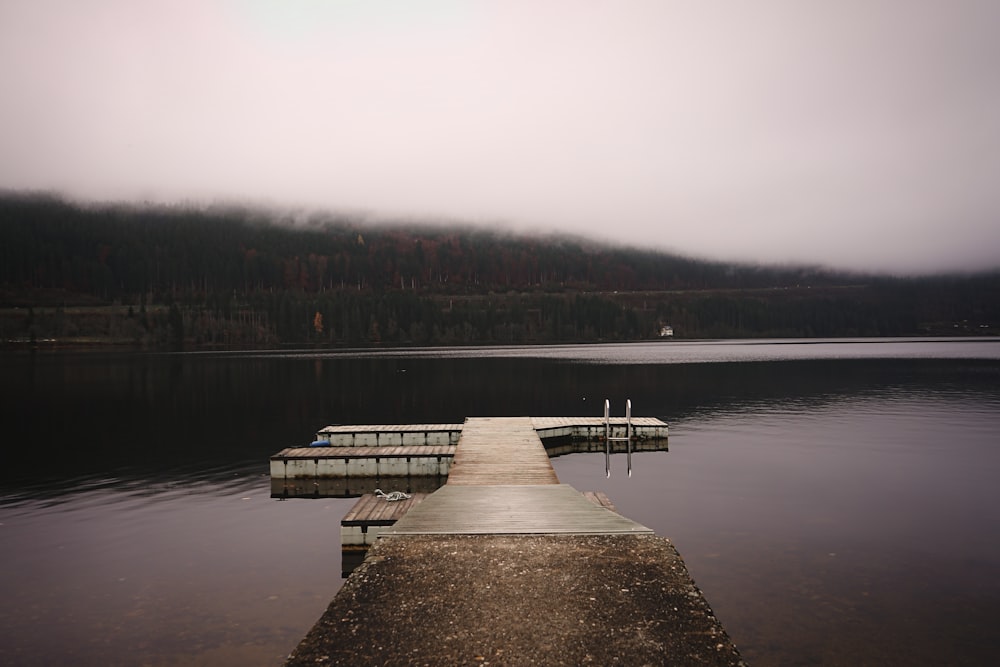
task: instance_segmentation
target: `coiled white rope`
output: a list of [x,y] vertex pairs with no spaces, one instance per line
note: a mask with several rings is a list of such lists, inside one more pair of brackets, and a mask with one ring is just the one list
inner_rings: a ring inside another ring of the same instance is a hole
[[412,495],[399,491],[394,491],[387,494],[380,489],[375,489],[374,493],[377,496],[391,502],[410,499]]

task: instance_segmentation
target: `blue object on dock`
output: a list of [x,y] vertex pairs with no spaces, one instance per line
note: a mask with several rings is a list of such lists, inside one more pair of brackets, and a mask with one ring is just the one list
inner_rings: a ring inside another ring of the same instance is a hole
[[311,442],[309,446],[312,447],[330,447],[332,443],[328,440],[316,440]]

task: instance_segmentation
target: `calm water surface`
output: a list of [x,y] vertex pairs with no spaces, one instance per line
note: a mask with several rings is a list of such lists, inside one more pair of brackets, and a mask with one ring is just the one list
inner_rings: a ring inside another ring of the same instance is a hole
[[670,452],[635,454],[635,476],[626,478],[624,456],[613,459],[611,479],[604,479],[603,456],[571,455],[553,460],[560,480],[582,490],[605,490],[622,512],[672,540],[746,658],[756,665],[991,664],[1000,647],[1000,427],[1000,340],[913,340],[689,342],[625,345],[336,353],[132,355],[9,354],[0,358],[5,463],[0,479],[0,664],[278,665],[320,615],[340,586],[339,520],[354,499],[272,500],[266,459],[281,447],[307,442],[318,428],[330,423],[453,422],[470,415],[600,415],[605,396],[618,414],[629,396],[637,415],[659,416],[671,424]]

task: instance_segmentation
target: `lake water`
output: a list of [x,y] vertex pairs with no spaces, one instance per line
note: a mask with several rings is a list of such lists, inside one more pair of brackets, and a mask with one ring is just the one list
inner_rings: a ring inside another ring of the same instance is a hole
[[621,512],[671,539],[746,659],[755,665],[992,664],[1000,646],[1000,340],[673,341],[625,345],[428,350],[200,354],[10,353],[0,356],[4,464],[0,479],[0,663],[11,665],[278,665],[315,622],[341,585],[339,521],[354,499],[272,499],[267,457],[285,446],[307,443],[318,428],[333,423],[457,422],[470,415],[601,415],[605,397],[620,416],[629,397],[636,416],[657,416],[671,424],[670,451],[634,454],[634,477],[626,477],[624,455],[612,458],[612,478],[605,479],[603,455],[574,454],[553,459],[560,480],[582,490],[605,490]]

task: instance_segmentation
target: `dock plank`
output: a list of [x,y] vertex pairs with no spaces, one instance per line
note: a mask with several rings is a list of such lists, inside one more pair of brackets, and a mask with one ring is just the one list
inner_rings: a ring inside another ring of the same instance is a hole
[[399,510],[406,506],[402,504],[406,501],[398,501],[392,502],[388,501],[383,498],[376,498],[376,505],[372,511],[370,519],[374,522],[382,522],[394,520],[393,515]]
[[531,422],[531,417],[512,418],[469,418],[464,425],[447,484],[466,485],[517,484],[559,484],[558,480],[547,453]]
[[587,492],[582,492],[585,498],[596,505],[603,507],[613,512],[617,513],[617,509],[607,495],[603,492],[585,491]]
[[341,521],[341,526],[382,525],[390,525],[397,521],[416,505],[425,499],[429,495],[425,493],[413,493],[410,498],[398,501],[388,501],[373,494],[367,494],[358,499],[354,506],[347,512]]
[[350,524],[356,521],[362,521],[366,519],[370,516],[372,509],[375,505],[377,498],[374,494],[364,494],[345,515],[342,520],[342,524]]
[[391,528],[381,535],[504,535],[571,534],[578,535],[601,534],[649,534],[650,529],[590,501],[567,484],[516,485],[453,485],[449,483],[410,510]]

